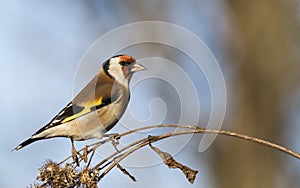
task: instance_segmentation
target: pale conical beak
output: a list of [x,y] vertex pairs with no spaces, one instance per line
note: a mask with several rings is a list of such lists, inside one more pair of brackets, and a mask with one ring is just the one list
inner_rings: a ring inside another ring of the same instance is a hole
[[131,72],[136,72],[146,70],[146,68],[142,65],[138,63],[137,63],[133,64],[133,65],[131,69]]

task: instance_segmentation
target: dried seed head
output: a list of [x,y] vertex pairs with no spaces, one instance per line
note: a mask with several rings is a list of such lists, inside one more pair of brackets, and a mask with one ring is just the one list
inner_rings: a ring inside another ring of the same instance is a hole
[[96,173],[89,169],[85,169],[80,173],[79,178],[79,180],[82,185],[87,187],[96,188],[98,187],[97,184],[98,183]]
[[72,187],[72,186],[76,185],[76,181],[78,174],[75,169],[71,165],[67,164],[63,167],[59,166],[58,164],[50,160],[49,160],[44,163],[44,164],[39,170],[39,174],[37,177],[37,181],[41,182],[40,186],[37,185],[36,187]]

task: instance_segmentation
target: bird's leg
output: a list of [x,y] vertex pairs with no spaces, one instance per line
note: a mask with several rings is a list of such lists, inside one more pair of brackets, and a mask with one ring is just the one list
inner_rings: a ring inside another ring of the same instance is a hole
[[147,139],[148,137],[149,146],[152,147],[152,142],[151,144],[152,138],[151,134],[150,136],[149,134],[148,136]]
[[74,146],[74,142],[73,138],[69,138],[71,139],[72,147],[72,156],[73,160],[77,165],[78,167],[79,165],[79,160],[77,156],[77,152],[78,153]]
[[109,134],[105,134],[104,137],[109,137],[111,139],[113,147],[114,147],[117,152],[119,152],[118,148],[117,150],[117,146],[119,143],[119,138],[116,138],[120,135],[117,133],[111,133]]
[[82,156],[79,152],[80,157],[84,160],[85,163],[87,163],[88,150],[88,146],[86,145],[83,151],[83,152]]

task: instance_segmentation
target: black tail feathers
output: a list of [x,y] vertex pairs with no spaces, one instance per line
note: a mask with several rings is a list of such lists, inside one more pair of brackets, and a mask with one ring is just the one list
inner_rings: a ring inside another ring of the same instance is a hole
[[30,138],[20,144],[15,148],[11,151],[15,151],[14,150],[16,151],[34,142],[41,139],[38,138]]

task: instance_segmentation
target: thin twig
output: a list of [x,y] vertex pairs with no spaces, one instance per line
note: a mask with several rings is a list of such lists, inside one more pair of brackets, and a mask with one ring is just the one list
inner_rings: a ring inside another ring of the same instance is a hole
[[[163,134],[156,136],[151,136],[151,143],[155,142],[159,140],[174,136],[182,135],[186,134],[199,133],[218,134],[228,136],[239,138],[246,140],[264,145],[283,152],[296,158],[300,159],[300,154],[293,151],[277,144],[261,139],[234,132],[222,130],[212,130],[195,127],[192,128],[195,130],[189,130],[179,131]],[[149,144],[149,139],[145,138],[132,143],[127,146],[126,146],[119,151],[123,151],[131,147],[133,147],[131,149],[119,156],[114,158],[111,165],[100,175],[100,179],[101,179],[113,168],[121,161],[129,155],[139,149]],[[98,167],[103,164],[102,162],[101,162],[94,167]],[[114,157],[115,153],[110,156],[108,157]]]
[[[195,129],[196,126],[181,125],[173,124],[163,124],[159,125],[155,125],[143,127],[135,129],[125,132],[121,134],[117,134],[115,138],[115,139],[119,139],[122,137],[124,137],[136,132],[138,132],[144,130],[158,128],[182,128],[191,129]],[[97,147],[95,149],[99,147],[104,144],[111,142],[111,140],[112,139],[108,138],[107,139],[96,142],[89,145],[87,145],[87,147],[91,147],[93,146]],[[59,163],[58,163],[59,165],[62,164],[70,159],[71,159],[72,155],[70,155]],[[79,150],[77,151],[80,152],[84,150],[84,148],[83,148]],[[94,149],[92,149],[87,152],[88,154]],[[78,161],[80,162],[83,160],[81,159]],[[116,152],[117,155],[120,152]],[[123,149],[122,151],[124,151]]]
[[[155,125],[143,127],[125,132],[116,136],[116,139],[120,139],[120,138],[131,134],[137,132],[144,130],[150,129],[161,128],[175,128],[192,129],[193,131],[187,134],[196,133],[200,133],[217,134],[234,137],[239,138],[253,142],[268,146],[269,147],[273,148],[288,154],[299,159],[300,159],[300,154],[297,153],[291,150],[277,144],[261,139],[243,134],[237,133],[235,132],[222,130],[206,129],[195,126],[184,125],[170,124],[163,124],[159,125]],[[115,152],[102,161],[93,168],[97,168],[107,161],[121,152],[147,139],[145,138],[146,139],[141,139],[134,142],[122,148],[117,152]],[[98,147],[102,145],[111,141],[110,139],[105,139],[105,140],[88,145],[88,147],[95,146],[97,145]],[[60,164],[71,158],[71,155],[67,158],[58,164]],[[169,137],[177,135],[178,134],[172,134],[167,137]],[[84,150],[82,148],[79,152]],[[90,149],[88,153],[92,152],[91,151]],[[177,132],[173,132],[171,133],[175,133]]]

